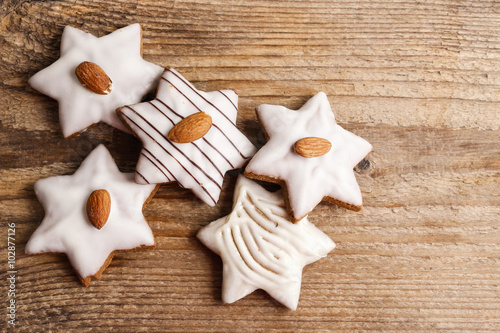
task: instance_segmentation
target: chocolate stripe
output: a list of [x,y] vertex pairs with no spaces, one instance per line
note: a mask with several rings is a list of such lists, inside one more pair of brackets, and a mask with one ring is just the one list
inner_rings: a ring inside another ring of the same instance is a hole
[[154,166],[164,175],[167,181],[171,181],[170,177],[154,162],[151,158],[142,152],[141,151],[141,156],[143,156],[145,158]]
[[236,111],[238,111],[238,108],[229,97],[220,90],[217,91],[229,100],[228,101],[232,104]]
[[164,106],[170,111],[177,116],[182,119],[186,118],[184,117],[178,113],[162,100],[157,97],[156,96],[156,100],[162,104]]
[[[175,75],[192,90],[197,93],[197,94],[211,105],[223,115],[229,122],[230,123],[236,127],[236,125],[221,111],[217,108],[211,103],[209,102],[187,83],[184,81],[176,74],[169,69],[168,71]],[[167,82],[174,88],[199,111],[204,112],[190,99],[176,86],[170,81],[164,77],[162,77],[163,80]],[[242,158],[247,159],[250,157],[245,156],[230,139],[219,127],[214,124],[211,125],[218,129],[238,152]]]
[[218,108],[212,103],[203,96],[194,88],[179,75],[175,72],[170,69],[168,69],[168,72],[172,73],[175,76],[182,82],[187,86],[194,92],[220,113],[232,124],[236,127],[236,125],[231,121],[227,115]]
[[[234,167],[224,154],[223,154],[204,137],[202,137],[203,141],[205,142],[216,151],[219,155],[223,157],[230,166],[234,169]],[[195,143],[191,142],[207,159],[217,170],[223,178],[223,174],[216,165]],[[184,119],[184,117],[171,108],[168,104],[161,100],[157,97],[156,100],[157,100],[169,110],[177,116],[182,119]],[[221,131],[218,127],[216,128],[220,131]],[[164,113],[161,114],[163,114],[168,118]]]
[[[191,142],[198,150],[214,167],[218,172],[223,179],[224,175],[223,174],[217,165],[200,149],[198,145],[197,145],[193,142]],[[169,106],[163,101],[157,97],[155,100],[159,102],[170,111],[177,116],[182,119],[184,119],[184,117],[176,112]],[[150,106],[151,105],[165,117],[175,126],[175,122],[165,113],[157,106],[152,103],[152,101],[149,102]],[[216,149],[209,142],[210,146],[212,147],[227,161],[229,162],[225,156]],[[208,143],[208,142],[204,137],[203,140]],[[161,163],[159,160],[157,161]],[[230,162],[229,164],[232,166]],[[150,155],[153,156],[153,154]]]
[[[183,164],[178,161],[169,151],[158,142],[146,131],[127,115],[122,111],[119,112],[138,128],[142,131],[148,136],[156,143],[169,155],[183,168],[185,172],[191,176],[198,184],[200,184],[199,180],[198,180],[185,168]],[[140,115],[134,110],[128,106],[126,107],[135,113],[135,114],[139,116],[154,129],[158,132],[160,132]],[[216,205],[216,201],[211,195],[205,187],[201,186],[201,187],[205,192],[212,200]],[[218,184],[214,182],[220,189],[222,187]],[[183,184],[178,183],[181,185]]]
[[[203,110],[202,110],[190,99],[177,87],[170,81],[167,78],[163,77],[162,76],[162,80],[166,81],[167,82],[174,88],[190,102],[199,112],[203,112]],[[191,88],[190,85],[189,87]]]
[[[175,149],[182,155],[193,165],[197,168],[209,179],[216,185],[221,189],[221,186],[209,175],[196,163],[192,160],[183,152],[177,147],[168,140],[158,129],[139,113],[129,106],[126,107],[130,109],[145,122],[162,137],[165,141],[166,142]],[[167,150],[157,142],[165,151]],[[144,131],[142,128],[140,129]],[[154,140],[151,136],[150,137]]]
[[234,169],[235,168],[233,164],[229,161],[227,157],[224,155],[214,146],[207,140],[204,137],[204,141],[213,149],[223,157],[225,161],[229,164],[232,169]]
[[[145,147],[143,147],[144,152],[145,151],[153,158],[169,173],[171,177],[164,175],[168,178],[167,179],[171,181],[172,177],[175,181],[178,181],[174,174],[153,154]],[[156,164],[151,161],[151,162],[156,166]],[[162,171],[158,166],[157,166],[160,171]],[[150,158],[146,156],[146,158],[150,159]]]
[[236,146],[227,136],[216,124],[212,124],[212,126],[218,129],[231,144],[238,152],[242,158],[246,159],[250,158],[246,156],[242,154],[242,153]]
[[147,184],[151,184],[150,183],[141,173],[136,170],[135,173],[139,175],[140,177],[144,179],[144,180]]
[[[158,107],[152,103],[152,101],[147,102],[151,105],[158,111],[168,119],[172,124],[173,125],[175,126],[175,122],[169,117]],[[159,101],[163,104],[164,104],[161,100],[157,99]]]

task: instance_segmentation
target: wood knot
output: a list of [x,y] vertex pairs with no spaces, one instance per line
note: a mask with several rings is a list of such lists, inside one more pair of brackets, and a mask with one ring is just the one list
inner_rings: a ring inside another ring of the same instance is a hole
[[364,159],[358,163],[357,168],[359,168],[361,170],[366,170],[370,168],[371,164],[369,160],[365,159]]

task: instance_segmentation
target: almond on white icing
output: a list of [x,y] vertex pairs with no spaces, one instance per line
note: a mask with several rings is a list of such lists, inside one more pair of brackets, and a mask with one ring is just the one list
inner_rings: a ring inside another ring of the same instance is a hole
[[[59,101],[59,117],[64,137],[68,137],[84,130],[88,127],[101,121],[122,131],[129,132],[126,126],[120,121],[115,112],[116,108],[126,105],[139,102],[143,96],[154,89],[164,68],[146,61],[141,56],[142,37],[140,24],[132,24],[99,38],[75,28],[66,25],[62,34],[60,58],[50,66],[40,71],[29,79],[29,83],[34,89]],[[80,83],[75,74],[75,68],[84,61],[96,63],[113,81],[113,86],[109,94],[101,95],[89,90]]]
[[[118,250],[127,250],[142,246],[153,246],[155,242],[152,232],[142,213],[143,204],[155,189],[155,185],[138,185],[133,181],[134,173],[121,173],[118,169],[107,149],[101,144],[91,152],[73,175],[65,176],[57,176],[39,180],[35,184],[35,192],[45,211],[45,217],[28,242],[25,250],[27,254],[50,252],[65,253],[79,276],[85,278],[93,275],[100,270],[112,252]],[[106,188],[113,200],[108,218],[105,227],[99,230],[89,222],[85,206],[90,193],[97,189]]]
[[[372,145],[360,137],[344,129],[337,124],[329,102],[327,96],[320,92],[310,99],[298,110],[292,110],[276,105],[261,105],[257,107],[257,114],[260,121],[269,137],[269,141],[258,151],[249,163],[245,170],[245,174],[252,177],[256,175],[283,181],[286,185],[289,205],[293,215],[293,219],[297,220],[306,215],[325,197],[333,199],[354,207],[362,207],[362,196],[354,174],[353,169],[372,149]],[[307,137],[317,137],[325,139],[331,143],[331,149],[323,155],[313,158],[304,158],[291,149],[297,141]]]

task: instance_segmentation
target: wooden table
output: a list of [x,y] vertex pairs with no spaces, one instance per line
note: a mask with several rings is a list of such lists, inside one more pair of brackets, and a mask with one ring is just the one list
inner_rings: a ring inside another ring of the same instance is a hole
[[[15,223],[15,279],[16,328],[23,332],[60,331],[186,332],[359,331],[500,331],[500,3],[496,1],[452,0],[420,1],[211,1],[37,1],[5,0],[0,6],[0,148],[2,265],[0,295],[3,311],[0,327],[8,328],[6,312],[8,304],[7,223]],[[358,214],[323,202],[310,216],[310,220],[336,242],[338,247],[325,258],[305,267],[298,310],[290,311],[260,290],[229,306],[220,302],[222,261],[195,238],[197,230],[231,211],[235,173],[227,174],[220,203],[212,209],[176,185],[164,185],[144,211],[156,237],[157,249],[119,253],[100,279],[87,288],[82,287],[64,255],[24,255],[25,244],[45,215],[34,194],[33,183],[40,178],[73,173],[92,148],[103,142],[109,148],[122,171],[132,171],[141,148],[137,139],[101,124],[79,136],[64,140],[59,126],[57,102],[29,88],[27,78],[57,60],[63,26],[70,25],[100,36],[135,22],[142,23],[145,59],[163,66],[173,66],[201,90],[234,89],[240,96],[238,126],[257,145],[264,144],[253,108],[263,102],[297,109],[316,92],[323,91],[328,95],[339,124],[373,143],[373,150],[363,167],[355,168],[364,199],[364,209]]]

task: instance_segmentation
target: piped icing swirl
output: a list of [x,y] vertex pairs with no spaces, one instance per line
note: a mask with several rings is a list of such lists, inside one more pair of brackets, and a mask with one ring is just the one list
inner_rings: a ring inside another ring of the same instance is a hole
[[231,303],[247,295],[257,289],[263,289],[274,298],[291,309],[296,310],[300,293],[302,270],[304,266],[322,258],[335,247],[334,242],[305,218],[294,224],[288,221],[283,197],[281,192],[270,193],[254,182],[245,177],[240,175],[237,181],[234,196],[233,210],[229,215],[215,221],[200,230],[197,235],[201,242],[221,257],[224,265],[223,272],[222,301],[226,303]]

